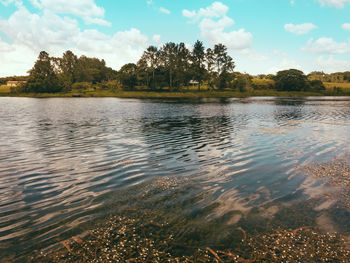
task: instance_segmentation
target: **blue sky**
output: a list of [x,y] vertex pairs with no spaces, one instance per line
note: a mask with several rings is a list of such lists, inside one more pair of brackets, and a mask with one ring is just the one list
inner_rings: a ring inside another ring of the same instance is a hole
[[291,68],[298,68],[308,73],[314,70],[321,70],[327,72],[345,71],[350,69],[350,0],[225,0],[219,1],[197,0],[188,1],[148,0],[109,1],[103,0],[0,0],[0,76],[15,75],[23,75],[31,68],[39,52],[46,49],[52,56],[60,56],[65,50],[70,49],[76,54],[104,58],[109,66],[117,69],[125,63],[137,61],[144,49],[151,44],[159,46],[169,41],[186,43],[190,47],[197,39],[202,40],[208,48],[216,43],[224,43],[236,63],[236,70],[253,74],[264,73],[274,73],[279,70]]

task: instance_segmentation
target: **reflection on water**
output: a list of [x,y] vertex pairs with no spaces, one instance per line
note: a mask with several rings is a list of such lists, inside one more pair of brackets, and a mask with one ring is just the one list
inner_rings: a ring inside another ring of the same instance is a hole
[[[0,98],[0,254],[6,257],[25,255],[34,249],[46,247],[86,230],[85,223],[104,217],[119,208],[112,204],[130,189],[171,180],[186,182],[186,187],[170,196],[165,189],[158,194],[162,199],[158,206],[170,211],[174,205],[186,202],[179,216],[187,216],[193,213],[199,213],[211,205],[210,213],[203,213],[192,227],[196,228],[196,224],[224,218],[227,225],[239,225],[247,215],[259,215],[263,218],[280,217],[286,207],[320,197],[330,188],[315,179],[296,172],[295,167],[318,161],[325,161],[340,153],[349,151],[350,127],[350,101],[324,100],[275,101],[259,100],[232,100],[201,102],[126,100],[110,98],[96,99],[48,99]],[[327,212],[333,205],[315,202],[314,223],[330,222]],[[157,197],[150,196],[134,202],[146,202]],[[350,229],[342,228],[346,234]]]

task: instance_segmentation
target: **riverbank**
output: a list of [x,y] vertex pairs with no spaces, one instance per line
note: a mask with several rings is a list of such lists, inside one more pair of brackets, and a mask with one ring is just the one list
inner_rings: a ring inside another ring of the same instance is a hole
[[319,92],[283,92],[272,90],[260,90],[249,92],[225,91],[182,91],[174,92],[162,91],[158,92],[152,91],[121,91],[100,90],[96,91],[76,92],[47,93],[0,93],[0,96],[5,97],[27,97],[36,98],[69,97],[110,97],[125,98],[148,99],[185,99],[208,98],[237,98],[260,97],[294,97],[325,96],[349,96],[350,93],[345,92],[341,93]]

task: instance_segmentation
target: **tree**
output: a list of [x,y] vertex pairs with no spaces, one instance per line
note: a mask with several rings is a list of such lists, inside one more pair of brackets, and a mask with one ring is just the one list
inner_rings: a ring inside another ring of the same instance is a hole
[[314,80],[310,81],[311,90],[316,91],[325,91],[326,89],[322,81],[318,80]]
[[198,40],[197,40],[192,51],[191,57],[192,63],[193,78],[198,82],[198,90],[200,90],[200,87],[205,75],[205,49],[202,42]]
[[216,70],[218,77],[219,78],[217,82],[218,82],[219,89],[223,89],[227,86],[227,82],[229,78],[229,73],[231,73],[235,67],[234,63],[232,58],[228,55],[226,46],[222,44],[218,44],[214,46],[214,54],[216,65]]
[[147,67],[145,69],[147,72],[147,78],[148,76],[148,71],[150,71],[152,75],[151,79],[149,80],[147,86],[152,88],[154,90],[156,87],[156,77],[155,73],[158,66],[159,60],[159,55],[158,48],[154,46],[149,46],[145,52],[143,54],[140,60],[140,64]]
[[160,59],[164,68],[168,73],[169,77],[169,86],[170,90],[173,90],[173,80],[176,63],[177,56],[178,50],[178,45],[172,42],[169,42],[164,45],[161,51],[160,55]]
[[276,85],[277,90],[282,91],[304,91],[308,89],[309,87],[309,83],[307,79],[307,78],[302,71],[294,69],[288,69],[290,70],[279,71],[275,77]]
[[33,68],[29,72],[29,79],[27,85],[27,90],[33,92],[40,93],[45,92],[49,93],[58,92],[62,90],[62,88],[59,84],[58,79],[54,71],[54,67],[52,61],[47,52],[41,51],[37,60]]
[[189,58],[190,60],[190,51],[189,51],[184,43],[180,43],[177,48],[177,56],[175,70],[175,84],[178,89],[181,85],[187,85],[191,78],[190,71]]
[[344,80],[348,82],[350,82],[350,72],[344,72]]
[[72,84],[76,82],[75,74],[77,69],[78,58],[77,57],[72,51],[69,50],[64,53],[62,58],[60,60],[61,78],[63,82],[64,87],[66,90],[70,90],[72,85]]
[[121,83],[123,87],[123,89],[133,90],[135,87],[137,83],[137,67],[134,63],[130,63],[125,65],[120,69],[119,74],[119,78]]
[[106,64],[104,60],[100,60],[96,58],[89,58],[85,56],[81,56],[78,60],[76,65],[76,69],[74,71],[74,80],[78,82],[85,82],[100,83],[100,82],[108,80],[107,76],[110,72],[109,68],[106,67]]
[[214,51],[211,49],[209,48],[206,50],[205,59],[207,70],[207,78],[210,89],[213,89],[214,87],[215,79],[216,75],[215,70],[215,66],[216,64]]

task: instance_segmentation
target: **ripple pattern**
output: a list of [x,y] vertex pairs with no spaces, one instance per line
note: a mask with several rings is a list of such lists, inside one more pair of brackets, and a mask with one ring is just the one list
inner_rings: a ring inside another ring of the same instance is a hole
[[33,244],[43,247],[54,243],[73,233],[81,231],[79,227],[84,223],[107,214],[106,204],[112,202],[111,193],[118,196],[118,191],[166,177],[189,178],[205,192],[212,193],[211,202],[218,201],[225,203],[217,217],[233,209],[249,209],[295,192],[303,182],[303,177],[293,175],[293,167],[317,160],[323,160],[341,152],[348,151],[350,135],[350,101],[250,101],[231,100],[220,102],[200,103],[127,100],[110,98],[96,99],[52,99],[0,98],[0,254],[20,256],[33,249]]

